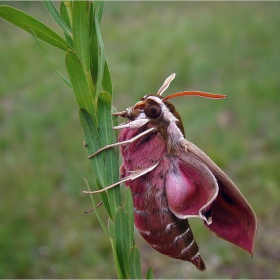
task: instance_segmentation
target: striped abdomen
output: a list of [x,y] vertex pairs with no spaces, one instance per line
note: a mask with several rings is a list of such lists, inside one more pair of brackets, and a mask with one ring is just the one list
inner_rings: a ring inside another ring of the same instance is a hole
[[153,179],[149,180],[149,175],[129,182],[129,185],[132,192],[134,205],[134,213],[135,225],[144,239],[156,250],[161,253],[174,258],[192,262],[199,270],[205,270],[205,265],[200,255],[198,246],[194,239],[192,232],[187,219],[179,219],[169,210],[164,188],[163,175],[162,178],[157,177],[157,182],[162,181],[162,187],[153,185]]
[[[177,167],[178,162],[177,157],[167,154],[167,142],[160,136],[158,131],[158,133],[137,141],[121,148],[123,159],[123,164],[121,168],[121,174],[122,178],[130,175],[130,173],[139,169],[151,167],[154,163],[159,162],[158,166],[150,172],[136,179],[125,182],[130,188],[133,196],[134,212],[134,219],[135,225],[145,240],[156,250],[161,253],[174,258],[192,262],[198,269],[205,270],[205,265],[199,253],[198,247],[195,241],[187,219],[179,219],[171,212],[169,208],[165,190],[167,176],[178,176]],[[120,135],[119,141],[124,141],[140,133],[136,130],[123,129]]]

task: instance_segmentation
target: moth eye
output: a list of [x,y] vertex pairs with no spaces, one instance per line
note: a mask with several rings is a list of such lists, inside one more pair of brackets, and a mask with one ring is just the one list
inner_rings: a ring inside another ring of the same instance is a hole
[[161,112],[161,107],[157,104],[151,104],[146,107],[144,111],[147,117],[154,118],[158,118],[156,117],[160,116]]

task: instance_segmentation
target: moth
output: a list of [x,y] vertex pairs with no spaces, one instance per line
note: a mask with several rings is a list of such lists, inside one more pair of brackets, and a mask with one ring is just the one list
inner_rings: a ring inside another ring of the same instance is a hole
[[188,218],[195,217],[202,219],[205,226],[219,237],[243,249],[252,255],[257,227],[257,221],[255,213],[247,201],[233,182],[203,151],[186,139],[183,124],[180,116],[173,105],[169,100],[176,97],[185,96],[197,96],[216,99],[226,98],[226,95],[213,94],[197,91],[184,91],[171,94],[166,97],[162,97],[162,93],[167,89],[171,81],[175,78],[175,74],[171,74],[165,81],[157,93],[146,95],[134,105],[121,112],[114,113],[114,115],[126,118],[127,121],[113,128],[120,130],[118,143],[108,145],[88,157],[90,158],[105,150],[116,146],[120,146],[123,162],[120,168],[121,180],[110,186],[101,190],[103,191],[125,182],[132,192],[134,208],[134,217],[135,225],[144,239],[157,251],[172,258],[179,259],[193,263],[200,270],[205,270],[206,266],[200,254],[199,249],[188,222]]

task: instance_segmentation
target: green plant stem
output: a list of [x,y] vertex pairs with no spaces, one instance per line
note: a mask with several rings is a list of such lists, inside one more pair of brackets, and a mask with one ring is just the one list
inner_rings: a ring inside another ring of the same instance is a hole
[[[116,135],[112,128],[114,121],[111,116],[112,106],[112,85],[110,73],[105,56],[105,51],[100,29],[100,22],[102,17],[104,4],[102,1],[75,1],[63,0],[64,5],[60,4],[60,15],[51,1],[43,1],[49,13],[63,30],[65,36],[65,40],[51,29],[40,21],[23,12],[8,6],[0,6],[0,16],[31,34],[41,54],[48,61],[39,44],[38,38],[64,51],[66,58],[66,66],[70,80],[70,82],[55,68],[51,65],[55,71],[73,91],[79,108],[79,115],[87,150],[89,156],[101,148],[116,141]],[[130,191],[127,191],[125,199],[125,210],[121,205],[120,185],[102,193],[101,197],[109,217],[108,231],[97,209],[95,211],[100,224],[111,243],[117,274],[120,279],[127,279],[141,277],[141,267],[139,251],[134,244],[133,234],[134,230],[132,197]],[[109,149],[90,159],[93,170],[97,188],[101,189],[119,181],[118,150],[114,149]],[[95,203],[92,196],[92,203],[95,208]],[[90,187],[86,179],[86,186]]]

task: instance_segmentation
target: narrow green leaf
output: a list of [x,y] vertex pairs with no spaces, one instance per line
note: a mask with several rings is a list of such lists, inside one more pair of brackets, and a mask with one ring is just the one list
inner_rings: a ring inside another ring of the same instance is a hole
[[115,226],[114,222],[110,219],[108,219],[108,227],[111,238],[110,239],[113,252],[114,259],[116,268],[117,270],[118,278],[120,279],[124,279],[124,272],[122,270],[119,260],[116,248],[115,230]]
[[94,16],[95,20],[96,34],[98,49],[97,56],[98,54],[98,70],[96,84],[96,98],[97,98],[102,89],[102,85],[104,72],[105,60],[105,54],[104,45],[102,39],[100,30],[98,12],[101,10],[99,9],[95,11],[95,15]]
[[116,245],[113,239],[112,238],[108,238],[110,239],[111,246],[113,251],[114,260],[117,272],[118,278],[119,279],[126,279],[125,275],[124,277],[124,272],[122,271],[122,267],[121,267],[117,252],[116,247]]
[[73,88],[74,93],[78,104],[80,108],[86,110],[95,120],[95,115],[96,111],[94,107],[94,104],[92,99],[91,96],[86,77],[83,68],[82,63],[78,56],[73,51],[69,50],[68,49],[66,56],[66,65],[67,69]]
[[[91,73],[94,86],[96,89],[97,81],[99,78],[98,87],[99,87],[96,92],[96,97],[97,97],[101,90],[101,89],[100,85],[105,86],[103,91],[108,91],[111,95],[112,93],[112,87],[110,87],[107,81],[109,76],[107,74],[107,78],[103,81],[102,77],[105,70],[103,72],[102,68],[104,68],[102,64],[100,66],[100,62],[102,62],[99,57],[100,51],[99,41],[97,37],[97,30],[98,28],[100,34],[100,30],[99,24],[101,20],[103,12],[104,5],[104,1],[95,1],[91,4],[90,27],[90,37],[91,63],[90,68],[91,66]],[[98,26],[96,26],[96,16],[97,18]],[[99,38],[101,37],[100,35]],[[100,79],[101,76],[101,81]]]
[[121,268],[127,279],[129,276],[128,263],[129,257],[130,247],[127,241],[128,237],[129,228],[128,219],[126,214],[121,207],[117,210],[115,218],[115,235],[116,249]]
[[[61,0],[60,9],[60,13],[63,20],[68,27],[71,31],[72,34],[70,19],[69,18],[69,17],[65,3],[62,1]],[[64,32],[65,38],[69,45],[71,45],[72,49],[74,49],[73,36],[71,37]]]
[[90,59],[89,40],[89,26],[90,18],[89,20],[90,10],[90,5],[88,1],[74,1],[73,4],[73,37],[75,50],[80,58],[84,67],[84,69],[86,73],[90,71],[90,64],[89,57]]
[[130,251],[129,258],[129,273],[130,279],[142,279],[141,270],[140,254],[138,248],[135,246],[133,246]]
[[104,9],[104,1],[94,1],[93,4],[93,11],[96,12],[94,11],[98,10],[98,20],[100,24],[102,17]]
[[151,265],[147,272],[146,277],[146,279],[154,279],[154,273],[153,268]]
[[113,239],[115,239],[115,234],[114,229],[115,231],[114,227],[114,223],[110,217],[108,220],[108,226],[110,237]]
[[3,5],[4,6],[0,6],[0,16],[6,20],[24,30],[30,34],[30,28],[35,33],[36,37],[44,41],[49,44],[61,49],[65,51],[70,47],[66,41],[55,32],[47,26],[38,20],[31,16],[19,10],[12,7]]
[[91,6],[89,1],[73,1],[72,7],[73,15],[73,39],[74,43],[75,51],[79,57],[81,59],[85,74],[88,85],[89,91],[94,101],[95,99],[95,90],[92,79],[90,69],[90,15],[91,13],[90,8]]
[[[92,154],[100,148],[100,142],[99,135],[96,124],[93,120],[91,116],[85,110],[81,110],[80,109],[79,114],[81,125],[83,129],[84,137],[88,154],[88,155]],[[103,174],[104,170],[104,162],[102,154],[99,154],[94,157],[90,159],[91,164],[95,174],[97,180],[101,185],[105,186],[105,182]]]
[[105,145],[109,144],[113,144],[112,143],[114,136],[112,126],[111,109],[111,105],[112,99],[109,93],[104,91],[99,94],[97,102],[98,110],[98,114],[97,116],[100,135],[101,141],[101,145],[105,146]]
[[43,51],[42,50],[40,45],[38,41],[34,32],[30,29],[30,33],[32,36],[38,49],[41,54],[45,59],[47,62],[53,69],[60,78],[72,89],[72,85],[71,84],[65,76],[58,70],[52,65],[46,57]]
[[[90,194],[91,200],[95,210],[94,211],[98,219],[98,220],[107,236],[109,237],[109,233],[102,220],[101,216],[99,215],[99,211],[97,207],[97,204],[95,203],[94,196],[93,194]],[[91,189],[87,180],[84,178],[86,184],[89,191],[91,191]]]
[[69,25],[70,29],[72,29],[73,23],[72,7],[72,2],[74,1],[68,0],[62,0],[65,5],[66,10],[68,15],[70,26]]
[[[100,138],[101,146],[103,147],[110,144],[114,143],[115,138],[114,137],[114,132],[112,128],[111,107],[111,96],[106,92],[101,92],[98,97],[98,126]],[[119,166],[118,160],[117,149],[112,148],[107,150],[103,152],[105,160],[105,170],[104,170],[106,185],[110,185],[119,181],[118,164]],[[111,210],[113,216],[121,204],[120,190],[120,186],[117,186],[112,189],[108,190],[108,196]]]
[[104,7],[104,1],[91,1],[90,4],[90,33],[91,37],[95,37],[96,35],[95,17],[95,13],[99,14],[98,15],[98,19],[99,23],[100,24],[103,13]]
[[[97,36],[91,36],[90,39],[90,67],[93,84],[96,90],[96,86],[98,71],[98,49]],[[94,100],[97,94],[95,90],[94,96]],[[95,28],[94,31],[95,33]]]
[[43,1],[43,3],[46,8],[49,12],[50,14],[57,23],[68,36],[73,37],[71,29],[70,29],[64,21],[63,19],[58,12],[54,5],[52,1],[44,0]]
[[132,197],[131,191],[128,187],[125,193],[125,211],[127,215],[128,219],[129,226],[128,239],[129,246],[131,247],[133,246],[134,234],[134,209]]
[[111,77],[107,62],[105,59],[104,72],[104,74],[102,83],[103,91],[107,91],[112,97],[113,89],[111,79]]

